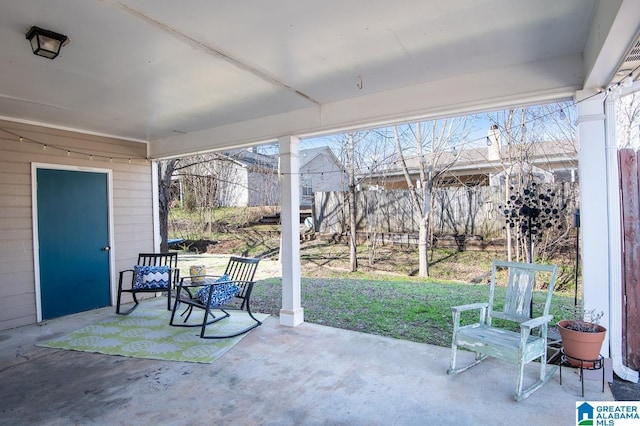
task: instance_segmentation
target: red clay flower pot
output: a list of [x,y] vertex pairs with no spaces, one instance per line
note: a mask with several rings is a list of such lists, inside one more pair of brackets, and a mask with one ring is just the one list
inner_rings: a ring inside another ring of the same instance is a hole
[[[576,331],[566,327],[573,322],[570,320],[563,320],[558,323],[558,327],[561,337],[565,355],[568,356],[567,360],[572,366],[580,367],[580,360],[598,360],[602,344],[606,334],[606,329],[598,324],[595,332]],[[593,368],[593,362],[583,362],[583,368]]]

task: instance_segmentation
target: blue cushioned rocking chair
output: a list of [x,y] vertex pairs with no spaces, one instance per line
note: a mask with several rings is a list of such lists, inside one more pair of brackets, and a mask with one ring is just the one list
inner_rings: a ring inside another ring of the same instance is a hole
[[[169,325],[183,327],[200,327],[200,338],[217,339],[234,337],[245,333],[262,324],[253,314],[250,309],[250,298],[254,283],[254,276],[259,262],[258,258],[231,257],[223,275],[219,276],[209,275],[204,275],[189,277],[183,277],[177,287],[176,303],[174,304]],[[207,334],[206,327],[230,316],[228,310],[232,309],[240,311],[245,310],[253,321],[248,327],[223,334]],[[194,309],[200,309],[204,310],[202,323],[189,323],[188,321]],[[186,305],[186,309],[180,316],[186,316],[182,322],[177,322],[176,312],[181,304]],[[216,317],[214,310],[220,312]]]
[[[167,309],[171,310],[172,289],[177,283],[179,279],[179,270],[177,267],[178,257],[177,253],[139,253],[138,258],[137,265],[130,269],[124,270],[119,272],[119,276],[116,309],[116,314],[127,315],[134,311],[140,303],[136,296],[139,293],[150,293],[167,292]],[[121,312],[121,305],[122,293],[130,293],[133,299],[134,305],[125,312]],[[126,276],[131,275],[131,283],[125,286]]]

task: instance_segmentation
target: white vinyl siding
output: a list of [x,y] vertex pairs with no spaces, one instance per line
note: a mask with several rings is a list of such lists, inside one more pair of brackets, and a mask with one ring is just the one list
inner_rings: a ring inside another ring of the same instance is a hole
[[225,207],[247,207],[249,198],[248,185],[248,171],[245,166],[232,162],[226,161],[217,164],[219,185],[218,192],[218,205]]
[[277,173],[272,173],[254,172],[249,174],[248,187],[248,195],[249,193],[248,205],[253,207],[258,206],[270,206],[279,205],[280,195],[280,185]]
[[313,192],[320,192],[343,191],[347,190],[347,178],[346,174],[341,166],[335,162],[331,156],[325,153],[321,153],[313,158],[301,167],[300,171],[301,175],[301,183],[302,187],[300,193],[301,200],[300,201],[301,206],[310,206],[313,202]]

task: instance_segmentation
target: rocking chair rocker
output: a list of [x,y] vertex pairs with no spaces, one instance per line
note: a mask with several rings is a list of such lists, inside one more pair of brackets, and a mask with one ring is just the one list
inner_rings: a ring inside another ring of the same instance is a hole
[[[451,375],[462,372],[479,363],[489,356],[517,364],[517,380],[514,398],[518,402],[527,397],[550,379],[558,366],[547,366],[547,338],[548,324],[554,316],[548,315],[557,273],[557,267],[552,265],[543,265],[498,261],[494,261],[492,267],[489,302],[452,307],[454,326],[453,334],[451,363],[447,373]],[[530,319],[530,303],[533,294],[534,280],[536,273],[550,274],[547,295],[542,316]],[[508,268],[508,278],[506,296],[502,312],[496,311],[495,294],[498,268]],[[524,365],[538,358],[540,359],[540,371],[539,380],[523,391]],[[456,368],[456,355],[459,347],[475,352],[475,361],[465,366]],[[479,310],[479,321],[469,325],[461,325],[461,312]],[[520,331],[516,332],[492,325],[493,318],[519,323]],[[540,329],[539,335],[535,335],[531,333],[533,329]]]
[[[222,276],[204,275],[196,277],[183,277],[177,287],[176,303],[174,304],[169,325],[183,327],[200,327],[200,338],[217,339],[234,337],[245,333],[262,324],[252,313],[250,307],[250,299],[254,284],[254,276],[259,262],[258,258],[231,257],[223,275]],[[251,324],[243,329],[221,334],[207,334],[207,326],[229,317],[230,313],[226,310],[245,311],[252,320]],[[204,310],[202,323],[187,323],[194,309]],[[186,305],[186,309],[180,316],[186,316],[182,323],[177,322],[176,312],[181,304]],[[214,310],[219,311],[218,315],[214,315]]]

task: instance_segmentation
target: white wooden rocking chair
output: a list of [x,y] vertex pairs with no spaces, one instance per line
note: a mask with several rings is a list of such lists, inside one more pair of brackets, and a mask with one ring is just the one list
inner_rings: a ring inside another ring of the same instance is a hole
[[[548,325],[554,316],[548,315],[557,273],[557,267],[553,265],[546,265],[498,261],[494,261],[492,267],[489,302],[457,306],[452,308],[454,327],[453,331],[451,363],[447,373],[452,374],[460,373],[481,362],[489,356],[517,364],[517,381],[514,399],[519,401],[527,397],[550,379],[558,367],[547,365],[547,339]],[[547,295],[542,316],[532,319],[530,309],[536,273],[550,273]],[[501,312],[494,310],[497,306],[494,299],[497,279],[497,271],[502,268],[508,268],[508,278],[504,305]],[[524,365],[540,357],[540,379],[529,387],[523,390]],[[466,366],[456,368],[457,348],[464,348],[476,353],[475,360]],[[521,331],[517,332],[491,325],[493,317],[519,323]],[[479,310],[479,322],[461,326],[461,312]],[[531,334],[533,329],[539,329],[539,334]]]

